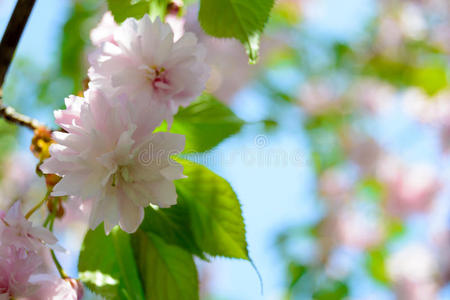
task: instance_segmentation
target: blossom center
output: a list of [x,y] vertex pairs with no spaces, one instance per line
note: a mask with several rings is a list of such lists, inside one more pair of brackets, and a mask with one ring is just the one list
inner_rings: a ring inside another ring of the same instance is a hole
[[167,79],[167,73],[165,68],[163,67],[154,66],[150,67],[148,66],[147,66],[140,67],[144,70],[145,74],[145,76],[149,81],[154,90],[167,90],[170,88],[169,83]]
[[119,166],[117,170],[112,176],[112,181],[111,185],[114,187],[116,187],[117,186],[119,182],[132,183],[134,182],[134,179],[130,172],[129,168],[126,166]]

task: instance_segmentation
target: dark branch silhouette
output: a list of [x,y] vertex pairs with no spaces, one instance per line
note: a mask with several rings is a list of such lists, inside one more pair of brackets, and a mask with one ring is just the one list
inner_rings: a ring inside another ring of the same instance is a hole
[[5,106],[3,103],[3,92],[2,88],[5,80],[6,74],[10,66],[16,49],[36,0],[18,0],[15,7],[4,34],[0,43],[0,117],[1,117],[8,121],[34,130],[41,126],[42,126],[38,121],[24,115],[18,113],[11,107]]

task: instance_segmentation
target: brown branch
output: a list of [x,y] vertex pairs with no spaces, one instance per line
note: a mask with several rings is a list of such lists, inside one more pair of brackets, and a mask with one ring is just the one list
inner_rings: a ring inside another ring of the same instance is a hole
[[27,116],[16,112],[12,107],[8,107],[1,104],[0,105],[0,116],[9,122],[26,127],[32,130],[34,130],[43,125],[41,125],[38,121]]
[[12,107],[5,106],[3,103],[3,93],[2,86],[3,86],[6,74],[10,66],[16,49],[36,0],[18,0],[15,7],[4,34],[0,43],[0,117],[4,118],[6,121],[35,130],[42,125],[38,121],[27,116],[16,112]]
[[18,113],[11,107],[6,106],[2,104],[2,91],[0,88],[0,117],[4,118],[6,121],[19,125],[26,127],[32,130],[35,130],[39,127],[43,126],[40,122],[25,115]]
[[0,43],[0,87],[2,87],[7,72],[13,58],[14,53],[24,29],[33,7],[35,3],[35,0],[18,0],[12,15],[10,19],[5,32]]

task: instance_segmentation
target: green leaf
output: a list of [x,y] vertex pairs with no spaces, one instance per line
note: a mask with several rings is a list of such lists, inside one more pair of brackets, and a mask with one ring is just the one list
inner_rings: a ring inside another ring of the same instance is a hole
[[108,6],[113,15],[115,20],[119,23],[123,22],[126,18],[133,17],[137,19],[141,19],[146,13],[149,13],[150,7],[149,0],[107,0]]
[[259,38],[268,20],[272,8],[274,4],[274,0],[201,0],[199,15],[199,22],[207,34],[221,38],[235,38],[242,42],[246,48],[250,63],[256,63],[258,56]]
[[80,253],[78,267],[80,280],[92,291],[108,299],[145,299],[137,272],[136,265],[132,253],[128,235],[122,232],[117,228],[107,237],[101,225],[94,231],[89,231],[86,235]]
[[228,182],[205,167],[194,163],[183,160],[178,160],[184,165],[184,174],[188,177],[176,181],[178,197],[178,201],[188,206],[190,212],[192,229],[196,241],[202,250],[213,256],[221,256],[245,259],[249,259],[245,234],[245,227],[242,215],[241,207],[236,195],[232,189]]
[[119,267],[121,278],[126,288],[126,290],[131,299],[145,299],[142,288],[135,260],[133,254],[133,250],[130,243],[130,235],[124,232],[117,226],[111,231],[111,237],[113,241],[114,246]]
[[144,221],[140,227],[140,230],[157,235],[169,244],[178,246],[188,252],[204,259],[205,257],[202,250],[200,249],[195,240],[191,227],[191,219],[188,207],[182,202],[178,201],[177,205],[175,205],[169,208],[155,208],[150,207],[146,208]]
[[100,226],[94,231],[89,231],[86,235],[80,252],[78,265],[79,277],[87,287],[96,293],[110,299],[119,299],[117,296],[119,288],[120,278],[120,272],[113,243],[109,237],[105,236],[103,228]]
[[186,108],[181,108],[175,116],[171,132],[186,135],[186,141],[185,152],[202,152],[211,149],[228,137],[239,132],[244,122],[233,113],[230,108],[210,95],[203,95]]
[[132,235],[132,242],[136,258],[139,263],[139,270],[142,278],[145,278],[144,288],[147,299],[158,300],[194,300],[199,299],[198,282],[198,277],[196,267],[191,254],[176,246],[169,245],[161,238],[155,234],[144,232],[138,229],[138,232]]

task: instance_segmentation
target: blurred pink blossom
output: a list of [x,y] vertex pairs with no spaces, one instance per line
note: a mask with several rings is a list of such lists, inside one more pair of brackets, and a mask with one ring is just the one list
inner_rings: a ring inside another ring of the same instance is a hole
[[380,220],[377,218],[361,211],[357,209],[345,208],[339,211],[336,216],[336,230],[339,243],[351,247],[362,250],[364,250],[377,245],[382,241],[385,235],[385,231]]
[[317,81],[313,82],[309,82],[303,85],[300,89],[299,97],[300,105],[307,114],[314,116],[324,114],[330,111],[337,110],[341,111],[345,109],[345,106],[342,99],[335,89],[331,84],[324,81]]
[[350,201],[353,183],[346,172],[339,169],[328,169],[322,173],[319,179],[318,187],[320,195],[327,199],[333,207],[335,206],[339,206],[346,202]]
[[359,168],[361,174],[372,176],[375,171],[377,164],[378,160],[383,156],[383,150],[377,142],[372,138],[362,133],[357,131],[350,128],[347,128],[341,132],[341,140],[342,146],[344,150],[347,154],[350,160],[352,160]]
[[364,80],[357,81],[350,91],[355,102],[359,104],[365,110],[370,113],[381,114],[386,112],[391,109],[396,95],[396,91],[394,87],[387,83],[382,82],[375,79],[362,79]]
[[430,249],[424,245],[414,244],[410,244],[398,250],[391,254],[387,261],[387,270],[390,277],[394,281],[394,286],[398,299],[407,300],[432,300],[437,298],[438,286],[435,280],[438,273],[438,267],[436,258]]
[[405,111],[414,118],[423,123],[431,126],[440,131],[441,141],[441,145],[444,152],[448,152],[450,148],[450,89],[445,89],[433,96],[429,96],[422,90],[415,88],[410,88],[405,92],[403,102]]
[[407,215],[413,213],[427,211],[435,198],[441,186],[440,181],[434,169],[429,165],[418,163],[407,165],[395,158],[386,156],[379,163],[377,171],[377,175],[380,181],[386,184],[387,188],[387,208],[392,214]]

